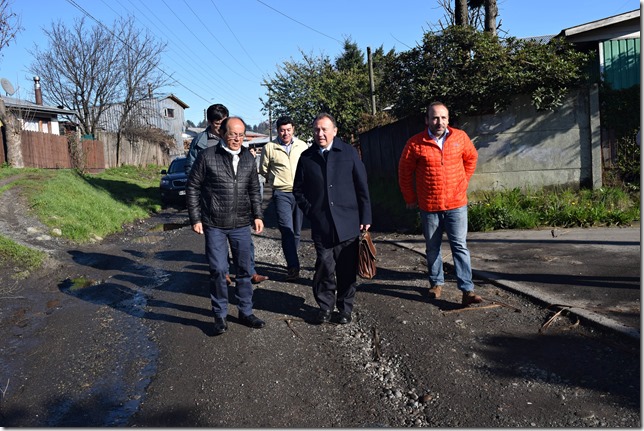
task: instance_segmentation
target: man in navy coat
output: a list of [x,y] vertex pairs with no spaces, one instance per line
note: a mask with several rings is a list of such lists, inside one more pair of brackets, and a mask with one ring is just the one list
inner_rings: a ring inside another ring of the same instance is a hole
[[325,323],[331,320],[332,311],[337,307],[339,314],[338,323],[345,324],[350,322],[356,288],[356,281],[358,258],[358,243],[360,231],[369,229],[372,221],[371,209],[366,170],[355,148],[336,137],[337,127],[334,117],[326,113],[320,113],[313,122],[314,144],[300,156],[294,180],[293,193],[298,204],[311,224],[311,234],[316,250],[315,272],[313,282],[313,294],[320,309],[315,317],[315,323]]

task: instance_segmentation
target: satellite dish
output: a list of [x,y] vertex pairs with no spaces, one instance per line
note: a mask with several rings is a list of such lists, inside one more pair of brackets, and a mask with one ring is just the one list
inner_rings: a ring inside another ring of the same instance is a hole
[[13,86],[9,80],[5,78],[0,78],[0,83],[2,87],[5,91],[8,96],[12,96],[15,92],[15,90]]

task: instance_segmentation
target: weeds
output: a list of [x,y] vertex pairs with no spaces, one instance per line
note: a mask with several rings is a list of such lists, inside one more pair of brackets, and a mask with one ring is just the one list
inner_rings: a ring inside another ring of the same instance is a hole
[[603,226],[624,226],[640,220],[640,203],[639,190],[630,190],[626,188],[602,188],[595,190],[578,190],[559,188],[552,190],[529,191],[525,192],[518,189],[503,191],[473,193],[470,198],[469,211],[469,231],[488,231],[498,229],[531,229],[541,227],[580,227]]

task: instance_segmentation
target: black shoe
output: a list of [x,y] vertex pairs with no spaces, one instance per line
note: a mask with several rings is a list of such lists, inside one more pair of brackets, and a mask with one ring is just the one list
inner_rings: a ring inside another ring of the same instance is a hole
[[284,280],[287,281],[295,281],[299,279],[299,268],[293,267],[294,268],[289,268],[287,272],[287,275]]
[[323,309],[319,310],[315,320],[315,323],[320,324],[326,323],[330,321],[331,317],[331,311],[329,310],[321,310]]
[[347,324],[351,322],[352,321],[352,317],[350,312],[341,312],[339,315],[338,323],[341,324]]
[[255,329],[259,329],[264,327],[266,323],[262,320],[258,318],[253,314],[252,314],[248,316],[239,315],[239,319],[241,323],[247,326]]
[[214,335],[220,335],[227,331],[227,325],[226,318],[215,317],[214,322],[215,320],[214,327]]

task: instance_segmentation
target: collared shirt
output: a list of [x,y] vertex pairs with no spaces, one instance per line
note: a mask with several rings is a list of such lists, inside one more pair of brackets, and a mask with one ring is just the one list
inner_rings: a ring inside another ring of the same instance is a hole
[[332,147],[333,144],[332,143],[330,144],[325,148],[320,147],[320,154],[324,155],[324,151],[330,151]]
[[436,143],[437,143],[441,150],[443,149],[443,144],[445,140],[449,133],[449,129],[446,128],[445,133],[439,138],[432,134],[431,130],[428,127],[428,131],[430,138],[434,139]]
[[293,138],[292,138],[290,143],[287,144],[285,143],[278,137],[277,140],[283,147],[287,154],[290,155],[290,151],[292,147],[293,142]]

